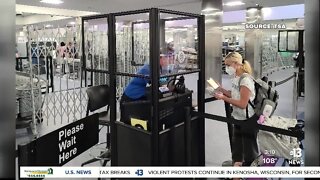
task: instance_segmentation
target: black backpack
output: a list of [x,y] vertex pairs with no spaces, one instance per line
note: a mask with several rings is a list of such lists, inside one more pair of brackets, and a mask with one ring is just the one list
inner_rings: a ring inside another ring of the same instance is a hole
[[[278,92],[267,83],[267,79],[268,78],[264,77],[260,79],[254,79],[253,77],[246,73],[244,73],[244,74],[240,76],[239,83],[239,89],[240,91],[240,86],[242,79],[246,77],[250,77],[254,82],[255,90],[255,97],[252,103],[249,99],[249,104],[251,105],[254,110],[255,114],[259,116],[265,113],[269,114],[269,117],[272,116],[277,106],[279,97]],[[247,117],[248,119],[248,105],[246,109]]]

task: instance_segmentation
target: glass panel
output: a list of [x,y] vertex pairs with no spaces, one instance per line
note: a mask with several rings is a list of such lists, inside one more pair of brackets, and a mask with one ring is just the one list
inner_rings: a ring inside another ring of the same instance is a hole
[[137,66],[143,66],[143,64],[149,60],[149,23],[146,21],[138,20],[140,21],[133,22],[132,25],[133,31],[132,56],[132,65]]
[[150,60],[149,51],[150,51],[149,44],[149,13],[140,13],[140,14],[116,16],[116,54],[117,72],[125,73],[136,74],[139,69],[145,64],[149,64]]
[[279,46],[279,50],[282,51],[286,51],[287,49],[286,45],[287,46],[286,42],[287,44],[287,32],[285,31],[280,31],[279,34],[280,32]]
[[297,31],[290,32],[289,30],[288,35],[288,50],[291,51],[298,51],[298,44],[299,32]]
[[198,52],[197,48],[198,44],[197,23],[197,19],[192,17],[182,16],[175,15],[166,13],[161,13],[160,16],[160,51],[163,57],[163,60],[161,60],[162,70],[161,75],[163,76],[177,73],[186,72],[198,69]]
[[[142,78],[146,76],[150,76],[151,71],[150,68],[150,57],[149,53],[150,49],[149,36],[149,13],[137,13],[139,14],[127,15],[121,15],[115,17],[116,23],[116,71],[122,75],[117,77],[117,96],[121,96],[124,90],[131,80],[143,84],[150,81]],[[129,77],[137,75],[140,77]]]
[[84,21],[85,31],[85,38],[84,36],[85,42],[85,48],[86,64],[86,68],[91,69],[108,71],[108,66],[109,62],[108,57],[108,27],[107,18],[98,18],[100,19],[96,19],[88,20]]

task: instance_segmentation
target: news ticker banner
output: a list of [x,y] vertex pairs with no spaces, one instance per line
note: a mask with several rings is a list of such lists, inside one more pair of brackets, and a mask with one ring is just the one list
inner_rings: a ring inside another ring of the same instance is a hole
[[33,167],[25,167],[20,167],[20,177],[23,178],[100,178],[164,178],[229,178],[233,177],[250,178],[320,178],[320,167],[248,167]]

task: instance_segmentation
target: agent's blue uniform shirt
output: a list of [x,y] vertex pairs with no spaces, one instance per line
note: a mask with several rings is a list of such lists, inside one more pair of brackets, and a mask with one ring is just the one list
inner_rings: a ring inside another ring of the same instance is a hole
[[[124,92],[126,96],[127,96],[132,99],[138,99],[142,97],[146,94],[146,86],[148,82],[150,82],[151,81],[147,79],[134,77],[129,83],[127,87],[126,87]],[[150,74],[150,66],[149,64],[145,64],[137,73],[137,74],[142,75],[149,76]]]

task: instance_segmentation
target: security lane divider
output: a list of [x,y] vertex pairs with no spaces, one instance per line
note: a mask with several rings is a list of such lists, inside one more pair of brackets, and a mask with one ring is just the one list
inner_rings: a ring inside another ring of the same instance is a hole
[[270,81],[271,82],[275,83],[274,84],[274,86],[278,86],[283,84],[295,77],[299,76],[297,75],[301,75],[304,73],[300,72],[295,72],[293,75],[283,80],[278,82]]
[[278,86],[283,84],[290,80],[296,76],[296,73],[291,76],[281,81],[277,82],[275,82],[275,86]]
[[209,97],[211,98],[206,98],[204,101],[204,103],[212,102],[213,101],[218,100],[214,97]]
[[292,79],[293,79],[293,92],[292,109],[292,118],[295,119],[297,115],[297,108],[298,92],[297,79],[298,75],[302,74],[301,72],[299,73],[295,72],[293,75],[283,80],[278,82],[270,81],[268,82],[272,82],[268,85],[272,85],[270,86],[275,87],[283,84],[287,82]]
[[202,113],[194,111],[192,111],[191,114],[193,116],[197,116],[203,118],[224,122],[241,126],[246,126],[246,128],[257,128],[257,129],[275,133],[289,136],[296,137],[299,139],[303,139],[304,137],[304,132],[302,131],[292,131],[274,127],[262,125],[257,123],[255,123],[258,119],[257,115],[252,117],[248,119],[247,118],[247,122],[240,121],[233,118],[224,117],[206,113]]

